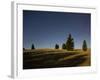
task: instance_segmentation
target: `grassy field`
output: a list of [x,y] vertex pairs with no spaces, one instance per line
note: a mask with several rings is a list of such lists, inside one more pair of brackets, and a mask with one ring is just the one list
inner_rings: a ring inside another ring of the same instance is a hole
[[86,50],[88,51],[83,51],[79,49],[73,50],[75,51],[70,51],[59,49],[35,49],[33,50],[27,49],[23,51],[23,69],[29,69],[44,68],[49,68],[64,67],[70,67],[85,66],[89,66],[91,65],[90,62],[91,64],[90,60],[91,62],[90,57],[90,49]]

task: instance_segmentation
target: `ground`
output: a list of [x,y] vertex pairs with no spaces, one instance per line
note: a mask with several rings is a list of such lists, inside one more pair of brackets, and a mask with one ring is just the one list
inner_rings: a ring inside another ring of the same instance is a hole
[[25,49],[23,52],[23,69],[30,69],[45,68],[49,68],[64,67],[70,67],[85,66],[89,66],[91,65],[90,62],[91,64],[90,60],[91,62],[90,57],[90,49],[86,50],[88,51],[83,51],[79,49],[77,49],[73,51],[69,51],[61,49],[35,49],[33,50],[29,49]]

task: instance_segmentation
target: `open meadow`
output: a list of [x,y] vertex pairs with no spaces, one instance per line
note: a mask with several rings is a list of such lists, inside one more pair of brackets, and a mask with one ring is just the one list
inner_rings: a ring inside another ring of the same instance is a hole
[[36,69],[43,68],[50,68],[65,67],[76,67],[89,66],[91,65],[90,54],[91,53],[89,48],[87,51],[82,51],[81,49],[77,49],[72,51],[69,51],[61,49],[38,49],[30,50],[32,49],[27,49],[23,51],[23,69],[34,69],[38,68]]

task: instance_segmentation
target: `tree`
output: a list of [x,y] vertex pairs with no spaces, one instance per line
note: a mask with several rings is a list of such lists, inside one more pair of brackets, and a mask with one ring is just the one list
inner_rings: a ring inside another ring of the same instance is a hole
[[25,50],[25,48],[22,49]]
[[59,45],[57,43],[55,46],[55,49],[59,49]]
[[70,33],[69,35],[66,42],[66,49],[70,51],[74,50],[74,40],[71,35]]
[[87,51],[87,44],[85,39],[83,42],[83,43],[82,47],[83,51]]
[[64,42],[62,45],[62,49],[66,49],[66,44]]
[[31,49],[35,49],[34,44],[32,44]]
[[72,50],[74,50],[74,39],[72,37],[71,49]]

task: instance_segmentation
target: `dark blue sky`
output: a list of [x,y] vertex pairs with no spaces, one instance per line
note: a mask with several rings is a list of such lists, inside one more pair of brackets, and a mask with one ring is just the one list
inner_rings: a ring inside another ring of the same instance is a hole
[[90,32],[91,33],[90,29],[91,19],[91,15],[87,13],[75,13],[59,12],[54,12],[40,11],[36,11],[24,10],[23,13],[23,47],[26,48],[30,48],[32,43],[34,43],[34,44],[36,48],[54,48],[56,43],[61,47],[63,43],[65,43],[69,34],[70,33],[71,33],[73,38],[74,38],[75,48],[81,48],[82,46],[83,40],[86,40],[87,42],[88,47],[90,47],[91,40],[91,36]]

